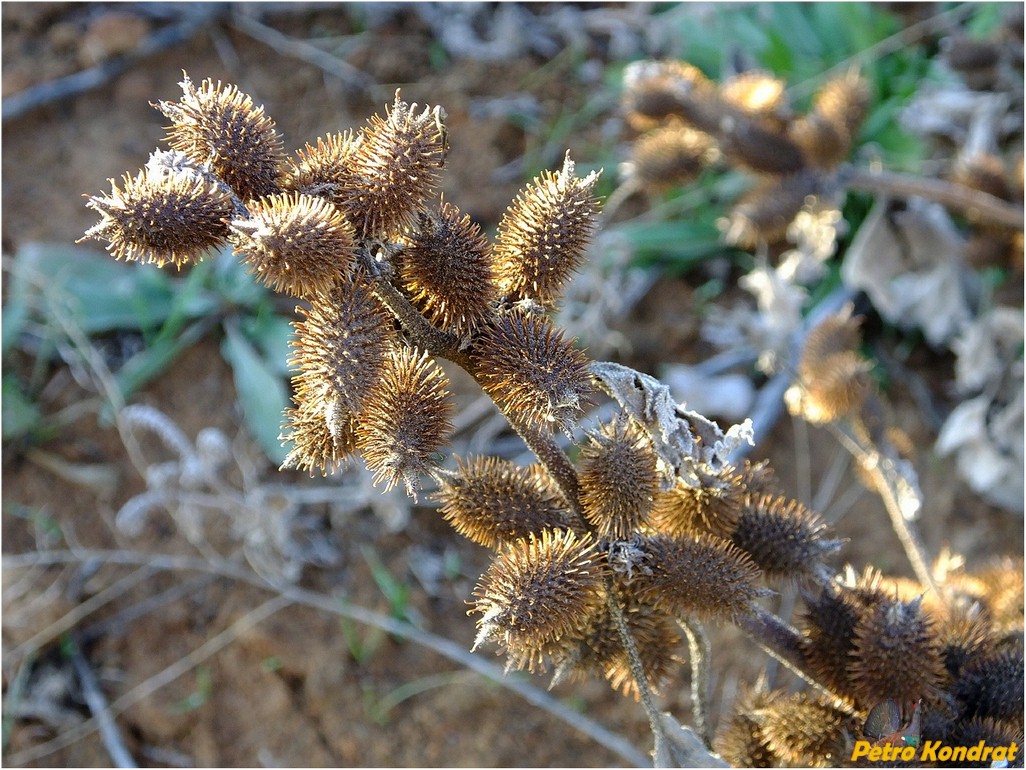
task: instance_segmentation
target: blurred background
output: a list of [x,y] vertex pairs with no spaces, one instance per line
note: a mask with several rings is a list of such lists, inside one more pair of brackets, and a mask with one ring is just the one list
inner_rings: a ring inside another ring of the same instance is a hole
[[[164,119],[149,103],[180,98],[183,75],[235,84],[273,117],[289,153],[330,133],[359,127],[394,98],[444,107],[450,148],[441,190],[490,234],[521,186],[571,153],[580,175],[602,168],[598,192],[609,201],[602,228],[557,317],[594,359],[615,360],[664,378],[676,399],[726,426],[759,414],[752,460],[769,459],[783,488],[828,518],[848,542],[837,562],[912,574],[881,505],[831,434],[787,415],[767,351],[827,297],[849,296],[863,316],[864,348],[922,489],[920,532],[933,557],[947,548],[973,566],[1022,553],[1022,228],[993,232],[962,212],[923,215],[903,230],[906,257],[882,272],[864,266],[881,213],[873,192],[836,186],[816,270],[781,289],[774,283],[791,250],[814,250],[807,232],[747,244],[737,237],[737,203],[753,183],[750,174],[716,163],[685,183],[648,188],[636,180],[638,131],[623,109],[625,69],[643,59],[686,59],[715,81],[758,69],[779,78],[786,104],[801,113],[828,79],[857,67],[869,85],[871,101],[848,156],[850,166],[945,180],[970,151],[996,156],[1010,168],[998,198],[1022,206],[1022,6],[996,3],[596,3],[3,3],[3,154],[3,754],[6,765],[103,766],[131,759],[145,766],[609,766],[631,760],[433,649],[332,611],[341,606],[367,608],[470,648],[476,628],[464,612],[488,554],[452,533],[430,502],[374,489],[359,463],[326,479],[280,471],[280,414],[288,395],[288,344],[295,302],[269,293],[224,253],[182,272],[114,262],[96,242],[75,243],[97,219],[84,200],[141,168],[165,135]],[[467,378],[450,369],[460,407],[453,453],[486,452],[529,462],[521,444]],[[552,698],[620,734],[644,754],[652,743],[642,708],[597,680],[554,687]],[[765,674],[782,686],[788,677],[733,628],[714,628],[714,718],[729,706],[739,684]],[[686,724],[691,714],[685,665],[660,702]],[[795,605],[793,590],[769,600],[786,617]],[[547,680],[515,675],[544,691]]]

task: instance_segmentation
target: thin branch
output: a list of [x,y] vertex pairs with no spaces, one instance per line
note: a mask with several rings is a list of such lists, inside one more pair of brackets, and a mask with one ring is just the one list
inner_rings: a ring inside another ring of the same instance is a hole
[[5,653],[5,658],[15,661],[34,653],[48,643],[74,627],[84,618],[134,587],[152,575],[152,571],[142,562],[139,569],[119,580],[75,607],[60,618],[19,645],[12,651]]
[[707,747],[711,748],[713,735],[712,725],[709,719],[710,679],[710,647],[708,638],[700,624],[696,621],[689,619],[679,619],[678,622],[688,639],[691,676],[692,713],[696,729]]
[[649,721],[651,730],[658,745],[660,736],[665,740],[665,736],[662,723],[661,713],[656,706],[653,694],[649,686],[642,661],[635,642],[622,611],[611,578],[607,578],[606,582],[607,592],[607,607],[619,633],[627,655],[631,672],[637,686],[641,701]]
[[[505,676],[502,668],[468,652],[452,641],[393,618],[328,596],[289,585],[271,584],[239,564],[223,560],[212,563],[204,559],[158,554],[123,551],[66,550],[4,555],[0,568],[8,570],[97,560],[107,564],[142,565],[161,571],[196,571],[228,578],[265,590],[276,592],[290,603],[307,606],[357,621],[421,645],[471,670],[509,690],[570,725],[635,767],[651,766],[645,756],[628,741],[585,716],[569,708],[550,695],[522,680]],[[43,755],[47,752],[27,758],[11,756],[6,758],[9,764],[21,764]]]
[[227,10],[227,4],[217,3],[188,4],[181,21],[163,28],[148,37],[133,51],[120,57],[110,59],[94,67],[58,79],[33,86],[12,95],[4,97],[0,109],[0,120],[5,123],[21,116],[34,109],[77,96],[101,87],[128,69],[139,60],[180,44],[193,36],[198,30],[210,25]]
[[230,20],[232,25],[240,31],[254,39],[272,48],[280,54],[305,62],[340,80],[350,88],[364,90],[375,84],[372,77],[344,60],[329,53],[308,42],[289,37],[244,13],[233,13]]
[[[110,717],[116,716],[160,689],[223,649],[249,630],[276,612],[292,603],[289,599],[279,594],[246,614],[230,626],[171,665],[140,683],[112,703],[105,713]],[[53,739],[7,757],[9,765],[23,765],[69,746],[100,728],[100,722],[95,716],[84,722],[68,729]]]
[[736,619],[735,624],[768,653],[779,661],[797,676],[823,693],[839,708],[850,711],[850,706],[845,705],[830,689],[818,681],[802,650],[801,637],[798,631],[775,615],[754,604],[751,612]]
[[123,768],[134,768],[138,766],[122,739],[95,674],[81,650],[77,635],[71,634],[70,655],[71,661],[78,677],[85,701],[97,723],[101,739],[116,767]]
[[934,201],[960,213],[975,221],[1000,225],[1016,230],[1024,230],[1024,213],[1021,205],[1014,205],[987,193],[950,181],[888,171],[852,168],[841,175],[841,181],[847,184],[848,188],[902,197],[917,196]]
[[880,496],[895,531],[919,582],[933,591],[937,597],[940,593],[929,565],[926,549],[912,521],[922,504],[918,489],[911,488],[908,480],[902,476],[894,458],[890,457],[867,438],[862,440],[844,425],[832,424],[827,426],[856,459],[860,466],[874,481],[874,491]]
[[974,3],[965,3],[911,25],[845,59],[813,77],[786,89],[792,100],[810,94],[822,83],[855,67],[859,67],[890,54],[907,48],[914,43],[926,37],[952,28],[973,9]]

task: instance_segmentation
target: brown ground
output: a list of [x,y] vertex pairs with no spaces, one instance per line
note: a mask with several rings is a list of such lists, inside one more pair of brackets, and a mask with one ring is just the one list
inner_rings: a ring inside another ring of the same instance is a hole
[[[116,720],[128,747],[143,765],[534,766],[607,766],[623,760],[549,715],[418,645],[340,624],[337,616],[292,605],[239,636],[221,651],[125,711]],[[163,136],[162,119],[147,102],[176,98],[181,72],[233,82],[264,104],[291,146],[354,125],[388,101],[399,84],[407,100],[445,105],[451,150],[444,193],[483,222],[494,224],[521,182],[494,183],[490,171],[520,156],[532,138],[502,119],[474,120],[468,111],[471,97],[533,90],[549,118],[584,98],[557,67],[537,76],[538,61],[491,64],[463,61],[433,69],[417,22],[376,31],[349,59],[382,85],[355,97],[338,94],[321,72],[229,30],[220,54],[206,34],[136,65],[103,87],[3,125],[3,243],[5,255],[30,241],[71,242],[96,220],[79,196],[105,189],[104,180],[138,169]],[[38,511],[86,546],[195,554],[167,526],[133,542],[114,532],[112,514],[143,486],[116,432],[90,412],[41,448],[66,462],[113,470],[116,484],[90,488],[43,469],[20,447],[5,447],[3,470],[3,552],[24,553],[38,546],[24,511]],[[307,570],[302,585],[316,590],[345,591],[351,603],[389,611],[357,546],[369,543],[397,580],[410,586],[410,604],[428,629],[469,649],[475,629],[465,604],[486,561],[480,549],[459,540],[429,507],[416,507],[406,528],[390,533],[372,513],[357,514],[332,535],[344,554],[338,567]],[[200,583],[192,593],[136,620],[121,622],[84,646],[109,701],[194,650],[271,596],[266,592],[223,579]],[[1022,523],[979,502],[957,480],[951,466],[928,453],[932,437],[906,393],[896,390],[897,420],[921,449],[918,466],[926,499],[922,533],[933,554],[947,543],[976,564],[997,553],[1022,553]],[[73,69],[92,38],[77,36],[85,6],[4,4],[4,95]],[[168,412],[191,439],[203,427],[216,426],[235,438],[241,430],[230,370],[219,354],[219,339],[209,337],[186,352],[165,375],[133,399]],[[131,573],[108,565],[86,575],[49,571],[34,576],[38,591],[13,599],[14,575],[5,573],[4,686],[7,692],[20,667],[6,656],[71,609]],[[810,428],[807,451],[786,419],[757,448],[756,457],[770,457],[782,482],[797,495],[802,477],[815,489],[836,450],[828,434]],[[844,558],[902,574],[908,570],[877,499],[866,493],[837,527],[851,541]],[[598,682],[556,687],[553,694],[648,750],[650,741],[642,710]],[[678,314],[687,285],[666,283],[654,290],[622,330],[643,349],[653,336],[668,350],[688,344],[666,319]],[[733,629],[713,629],[717,694],[755,678],[767,659]],[[63,728],[41,719],[17,719],[8,733],[5,699],[5,758],[55,736],[87,711],[70,696],[56,699],[70,711]],[[173,571],[148,577],[76,625],[80,630],[194,575]],[[430,595],[409,570],[419,548],[459,555],[460,567]],[[298,37],[349,33],[344,17],[327,10],[283,15],[279,28]],[[112,762],[95,732],[34,764],[97,767]],[[48,413],[91,396],[66,370],[56,366],[40,401]],[[685,671],[664,691],[663,705],[686,722],[690,718]],[[410,683],[433,685],[382,715],[376,709],[381,698]],[[68,670],[55,643],[41,649],[30,687],[40,687],[39,670]],[[950,377],[950,363],[924,353],[915,362],[934,386]],[[351,650],[354,636],[372,649],[357,659]],[[808,473],[795,463],[798,456],[808,457]],[[53,582],[53,595],[39,593]]]

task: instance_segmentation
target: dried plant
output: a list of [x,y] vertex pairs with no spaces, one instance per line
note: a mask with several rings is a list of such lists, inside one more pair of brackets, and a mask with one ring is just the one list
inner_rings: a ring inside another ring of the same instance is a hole
[[[494,552],[470,604],[479,628],[475,647],[497,643],[509,669],[553,672],[557,681],[596,674],[643,703],[656,737],[656,755],[716,763],[714,755],[687,747],[693,735],[661,716],[652,695],[676,667],[680,627],[692,639],[705,619],[735,624],[819,689],[815,693],[748,695],[716,744],[731,762],[833,763],[879,701],[925,702],[943,736],[1021,732],[1022,628],[1022,580],[1006,596],[974,583],[1001,584],[1010,564],[976,575],[949,568],[910,588],[929,597],[899,595],[899,582],[830,567],[839,544],[815,513],[773,491],[766,468],[734,465],[730,454],[752,436],[750,421],[723,431],[713,421],[677,405],[660,382],[624,366],[589,361],[549,318],[596,225],[595,172],[579,178],[568,155],[559,171],[542,173],[512,202],[492,245],[456,207],[436,197],[446,152],[445,111],[396,100],[357,134],[330,134],[285,159],[271,121],[235,88],[206,81],[197,89],[185,78],[181,103],[158,105],[171,122],[169,140],[182,154],[178,175],[148,175],[137,190],[89,200],[104,218],[86,236],[107,240],[113,257],[179,263],[195,259],[207,243],[226,238],[261,280],[308,303],[295,324],[293,398],[283,433],[292,446],[284,466],[328,473],[356,452],[385,489],[401,483],[412,496],[427,477],[435,479],[441,515],[459,532]],[[630,94],[638,124],[675,114],[716,138],[721,153],[761,173],[800,175],[806,171],[802,137],[784,133],[779,83],[763,77],[736,82],[724,93],[685,64],[648,66],[636,75]],[[437,359],[446,359],[468,371],[538,458],[527,468],[496,458],[469,457],[445,467],[453,401]],[[843,386],[866,369],[851,348],[852,327],[846,316],[812,338],[797,386],[825,421],[857,416],[872,394],[868,382]],[[821,94],[809,119],[830,126],[835,144],[848,142],[864,109],[857,80],[844,80]],[[766,580],[797,580],[807,598],[806,627],[797,630],[761,607]],[[613,421],[589,430],[581,423],[586,404],[605,395],[616,405]],[[197,179],[184,203],[125,207],[114,199],[181,200],[182,178]],[[576,461],[556,443],[555,428],[581,448]],[[944,618],[973,618],[960,634],[942,632]],[[696,717],[705,707],[698,676],[692,680]],[[864,433],[876,442],[875,426],[864,420]],[[155,220],[150,211],[174,213]]]

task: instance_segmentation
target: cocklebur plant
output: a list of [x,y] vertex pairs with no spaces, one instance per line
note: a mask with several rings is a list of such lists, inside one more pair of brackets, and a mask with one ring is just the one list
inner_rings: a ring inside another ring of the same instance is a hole
[[[643,704],[655,734],[657,761],[682,761],[684,740],[657,710],[653,695],[676,671],[681,637],[696,638],[704,621],[732,622],[830,696],[838,719],[821,721],[825,730],[856,728],[877,700],[928,698],[944,679],[944,654],[936,629],[917,601],[893,598],[873,581],[849,585],[828,564],[840,546],[815,514],[778,492],[765,465],[733,466],[728,456],[752,436],[749,422],[726,430],[675,403],[661,382],[619,364],[592,362],[549,318],[596,228],[598,172],[580,176],[568,154],[560,170],[543,172],[514,199],[491,241],[454,203],[435,196],[448,149],[444,110],[396,100],[357,132],[328,135],[287,157],[271,120],[235,87],[204,81],[198,89],[186,76],[181,101],[156,105],[170,121],[171,152],[156,153],[145,171],[88,203],[102,218],[86,235],[104,240],[115,258],[184,266],[227,243],[264,284],[303,300],[295,326],[292,407],[286,411],[282,438],[291,446],[284,467],[327,474],[358,453],[384,489],[400,485],[413,497],[426,488],[455,530],[494,553],[472,596],[469,613],[477,616],[477,647],[496,644],[510,668],[552,673],[556,682],[597,674]],[[538,462],[524,468],[499,457],[445,458],[455,407],[439,358],[466,369],[535,455]],[[770,583],[795,581],[811,596],[809,629],[803,634],[759,605]],[[950,655],[980,683],[1005,676],[1010,652],[990,644],[985,654],[1000,658],[987,669],[971,645]],[[973,705],[973,717],[999,719],[1008,712],[979,705],[983,695],[960,676],[954,698]],[[882,629],[903,655],[896,679],[881,665],[873,635]],[[612,419],[595,426],[584,420],[586,405],[605,395],[618,407]],[[706,694],[692,681],[696,725],[706,720]],[[831,679],[827,656],[840,650],[847,679]],[[581,448],[576,464],[554,438],[560,432]],[[766,735],[767,753],[786,740]],[[810,753],[834,739],[826,734]]]
[[[803,115],[789,104],[783,80],[755,70],[714,82],[687,61],[646,61],[630,65],[625,73],[625,120],[638,134],[623,168],[621,196],[637,191],[659,192],[694,181],[714,164],[739,170],[753,182],[735,203],[720,229],[730,243],[757,253],[757,268],[747,279],[762,308],[774,306],[793,313],[794,322],[805,299],[803,286],[820,279],[843,224],[839,208],[848,190],[868,190],[882,195],[922,195],[965,217],[969,235],[962,250],[957,231],[951,247],[926,246],[941,254],[935,259],[959,282],[959,264],[981,265],[983,235],[995,239],[989,262],[1021,265],[1021,148],[1008,141],[1003,153],[998,149],[1008,132],[992,111],[972,121],[946,180],[863,171],[845,162],[870,107],[869,83],[853,70],[825,82]],[[988,639],[1002,623],[992,624],[984,591],[964,594],[964,579],[930,562],[914,525],[924,501],[904,438],[890,428],[887,403],[876,393],[871,364],[859,354],[858,323],[850,306],[824,320],[803,338],[781,311],[786,339],[798,354],[785,354],[785,346],[764,346],[758,362],[766,370],[791,380],[785,399],[792,414],[816,425],[825,426],[854,457],[861,480],[879,494],[918,579],[898,588],[889,583],[881,594],[873,578],[823,582],[832,586],[829,592],[805,596],[810,609],[804,626],[810,663],[833,693],[862,709],[870,708],[870,697],[901,704],[899,710],[905,723],[923,699],[923,737],[952,741],[976,734],[992,743],[1021,734],[1022,625],[998,644]],[[794,754],[795,736],[831,722],[819,712],[829,700],[809,706],[809,719],[794,723],[795,703],[777,715],[760,697],[779,702],[783,693],[747,693],[737,702],[737,716],[718,739],[724,756],[741,765],[808,764],[821,760],[828,744],[840,750],[846,743],[836,739],[852,728],[838,723],[832,741]],[[915,280],[923,286],[933,279],[900,256],[917,237],[910,226],[900,233],[909,238],[888,251],[878,239],[857,238],[845,257],[841,278],[853,288],[888,300]],[[943,655],[972,655],[976,661],[1008,643],[1007,685],[990,682],[1015,717],[983,725],[964,696],[960,668],[938,666],[936,644]],[[816,529],[816,520],[796,513],[785,528],[764,526],[757,539],[743,533],[739,544],[755,557],[764,538],[786,537],[799,520]],[[929,297],[943,296],[926,316],[957,327],[958,311],[945,305],[948,295],[938,288]],[[770,500],[751,497],[745,513],[746,527],[757,522]],[[1008,484],[994,484],[997,451],[987,449],[990,487],[1012,490],[1004,497],[1014,498],[1014,477]],[[950,637],[952,618],[972,615],[972,630],[961,620],[958,626],[974,643]],[[1001,431],[1013,466],[1016,449],[1014,429]],[[906,326],[894,302],[880,312],[887,320]],[[1021,586],[1021,562],[1007,565],[1006,579]],[[981,441],[959,424],[978,457]],[[956,231],[939,204],[931,203],[950,232]],[[893,264],[910,275],[896,277],[880,266]],[[969,477],[974,488],[984,488],[983,472]],[[976,641],[991,651],[977,659]],[[1021,40],[1006,41],[1021,57]],[[953,429],[945,432],[948,446],[956,444]],[[1022,126],[1010,107],[1010,124]],[[952,69],[971,69],[964,60]],[[988,50],[992,65],[1001,57]],[[772,568],[757,559],[768,576]]]

